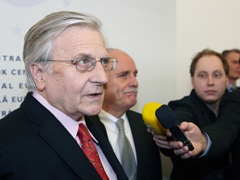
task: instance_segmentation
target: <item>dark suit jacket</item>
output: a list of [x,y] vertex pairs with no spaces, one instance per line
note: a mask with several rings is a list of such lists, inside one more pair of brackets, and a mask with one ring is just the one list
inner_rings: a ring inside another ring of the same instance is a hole
[[[229,179],[234,179],[234,173],[232,168],[229,162],[229,158],[228,151],[220,157],[216,158],[210,158],[196,159],[194,158],[186,160],[180,159],[182,158],[178,156],[174,156],[171,158],[174,165],[171,175],[171,179],[173,180],[181,178],[187,180],[192,180],[192,179],[196,180]],[[197,125],[200,129],[213,123],[217,121],[217,119],[215,115],[203,102],[196,94],[194,90],[192,90],[191,94],[179,100],[169,102],[169,106],[173,109],[178,118],[178,124],[184,121],[192,122]]]
[[[160,153],[159,149],[156,145],[151,134],[147,132],[147,130],[146,126],[143,121],[141,114],[130,110],[126,112],[126,114],[129,120],[129,122],[131,129],[136,150],[137,158],[137,179],[140,180],[161,180],[162,178],[161,162],[160,157]],[[107,139],[108,139],[107,134],[105,127],[101,122],[98,116],[92,116],[94,117],[89,117],[91,118],[93,123],[98,127]]]
[[[239,130],[237,140],[235,140],[231,148],[231,160],[237,179],[239,179],[240,180],[240,132]],[[237,93],[232,95],[231,94],[225,97],[227,98],[223,99],[229,101],[227,102],[233,101],[235,102],[234,106],[232,110],[235,111],[239,112],[238,105],[239,107],[240,101],[239,103],[240,99],[239,97],[240,93],[240,89],[238,86],[238,88],[231,92],[231,93],[233,92]],[[234,130],[231,132],[235,133],[237,132],[236,128],[238,127],[237,122],[235,128],[231,129]],[[234,140],[235,138],[234,134],[233,136],[232,134],[230,138]],[[236,121],[238,116],[239,115],[235,115]],[[233,117],[234,116],[234,112],[233,111],[232,115],[233,113]],[[226,111],[229,113],[229,110]],[[236,90],[238,92],[235,92]],[[232,120],[229,121],[232,122]],[[240,122],[240,119],[238,119],[239,120]],[[231,138],[232,137],[234,138]]]
[[[72,180],[76,179],[94,180],[101,179],[97,172],[91,164],[75,140],[55,117],[44,107],[36,100],[33,98],[31,93],[29,93],[20,107],[20,108],[11,113],[0,121],[0,179],[15,180],[44,180],[53,179]],[[116,174],[119,179],[126,180],[127,178],[109,143],[92,123],[88,121],[87,125],[91,132],[97,139],[101,148]],[[86,123],[89,117],[85,117]]]
[[208,158],[212,158],[212,157],[216,158],[221,156],[229,150],[229,148],[237,138],[239,136],[240,128],[240,91],[239,89],[231,93],[226,94],[221,101],[221,102],[220,106],[221,110],[216,122],[215,123],[210,125],[203,128],[202,127],[202,131],[207,132],[210,137],[212,141],[212,145],[207,155]]

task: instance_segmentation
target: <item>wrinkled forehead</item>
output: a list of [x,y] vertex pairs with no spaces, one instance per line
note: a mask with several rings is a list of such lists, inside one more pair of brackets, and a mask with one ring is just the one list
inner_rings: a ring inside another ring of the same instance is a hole
[[74,27],[66,30],[58,36],[55,42],[55,55],[58,55],[70,57],[75,57],[79,55],[80,54],[87,54],[96,58],[104,56],[108,56],[108,52],[107,52],[103,38],[100,32],[94,30],[86,29],[82,29]]
[[108,53],[104,44],[94,43],[81,43],[80,45],[79,43],[76,49],[76,52],[73,54],[79,55],[77,54],[88,55],[92,57],[103,57],[101,56],[107,57],[108,55]]

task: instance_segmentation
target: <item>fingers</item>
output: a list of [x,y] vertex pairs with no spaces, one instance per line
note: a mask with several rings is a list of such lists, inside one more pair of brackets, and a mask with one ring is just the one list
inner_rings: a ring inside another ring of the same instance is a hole
[[184,146],[180,143],[177,144],[176,142],[175,145],[173,149],[174,149],[175,156],[176,155],[181,156],[185,154],[189,151],[187,146]]
[[157,146],[161,148],[168,149],[173,149],[176,156],[181,156],[182,159],[187,159],[191,157],[197,157],[206,149],[205,147],[207,146],[207,142],[206,138],[199,128],[193,123],[189,122],[182,122],[180,125],[180,127],[188,139],[190,140],[194,147],[194,150],[190,152],[187,146],[183,146],[183,144],[181,141],[169,140],[172,136],[171,132],[168,130],[167,129],[166,135],[159,135],[157,134],[149,128],[148,127],[148,132],[152,133],[154,141],[155,141]]
[[188,159],[192,157],[193,157],[192,151],[189,151],[181,155],[181,158],[184,159]]
[[171,146],[170,146],[168,141],[166,141],[166,136],[160,136],[162,135],[156,136],[157,135],[153,136],[153,138],[157,146],[161,148],[168,149],[172,149]]

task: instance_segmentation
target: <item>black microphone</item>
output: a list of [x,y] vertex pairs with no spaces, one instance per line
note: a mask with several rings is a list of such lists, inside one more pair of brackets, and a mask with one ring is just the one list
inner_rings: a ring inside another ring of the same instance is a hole
[[176,115],[170,107],[166,105],[161,105],[155,112],[155,114],[158,120],[164,128],[169,129],[172,134],[176,140],[180,141],[185,145],[183,146],[188,146],[188,147],[191,152],[194,148],[192,144],[184,134],[184,133],[179,127],[177,124],[177,117]]

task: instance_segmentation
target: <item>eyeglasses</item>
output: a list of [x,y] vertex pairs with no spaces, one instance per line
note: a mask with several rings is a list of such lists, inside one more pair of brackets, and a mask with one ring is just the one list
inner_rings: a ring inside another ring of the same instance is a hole
[[118,61],[116,60],[118,59],[107,57],[108,58],[103,58],[99,60],[94,59],[96,58],[90,57],[83,57],[77,60],[46,60],[48,61],[65,62],[69,62],[74,65],[76,65],[76,69],[77,69],[83,72],[86,71],[92,71],[95,67],[97,62],[100,62],[102,65],[105,71],[110,71],[115,69]]

